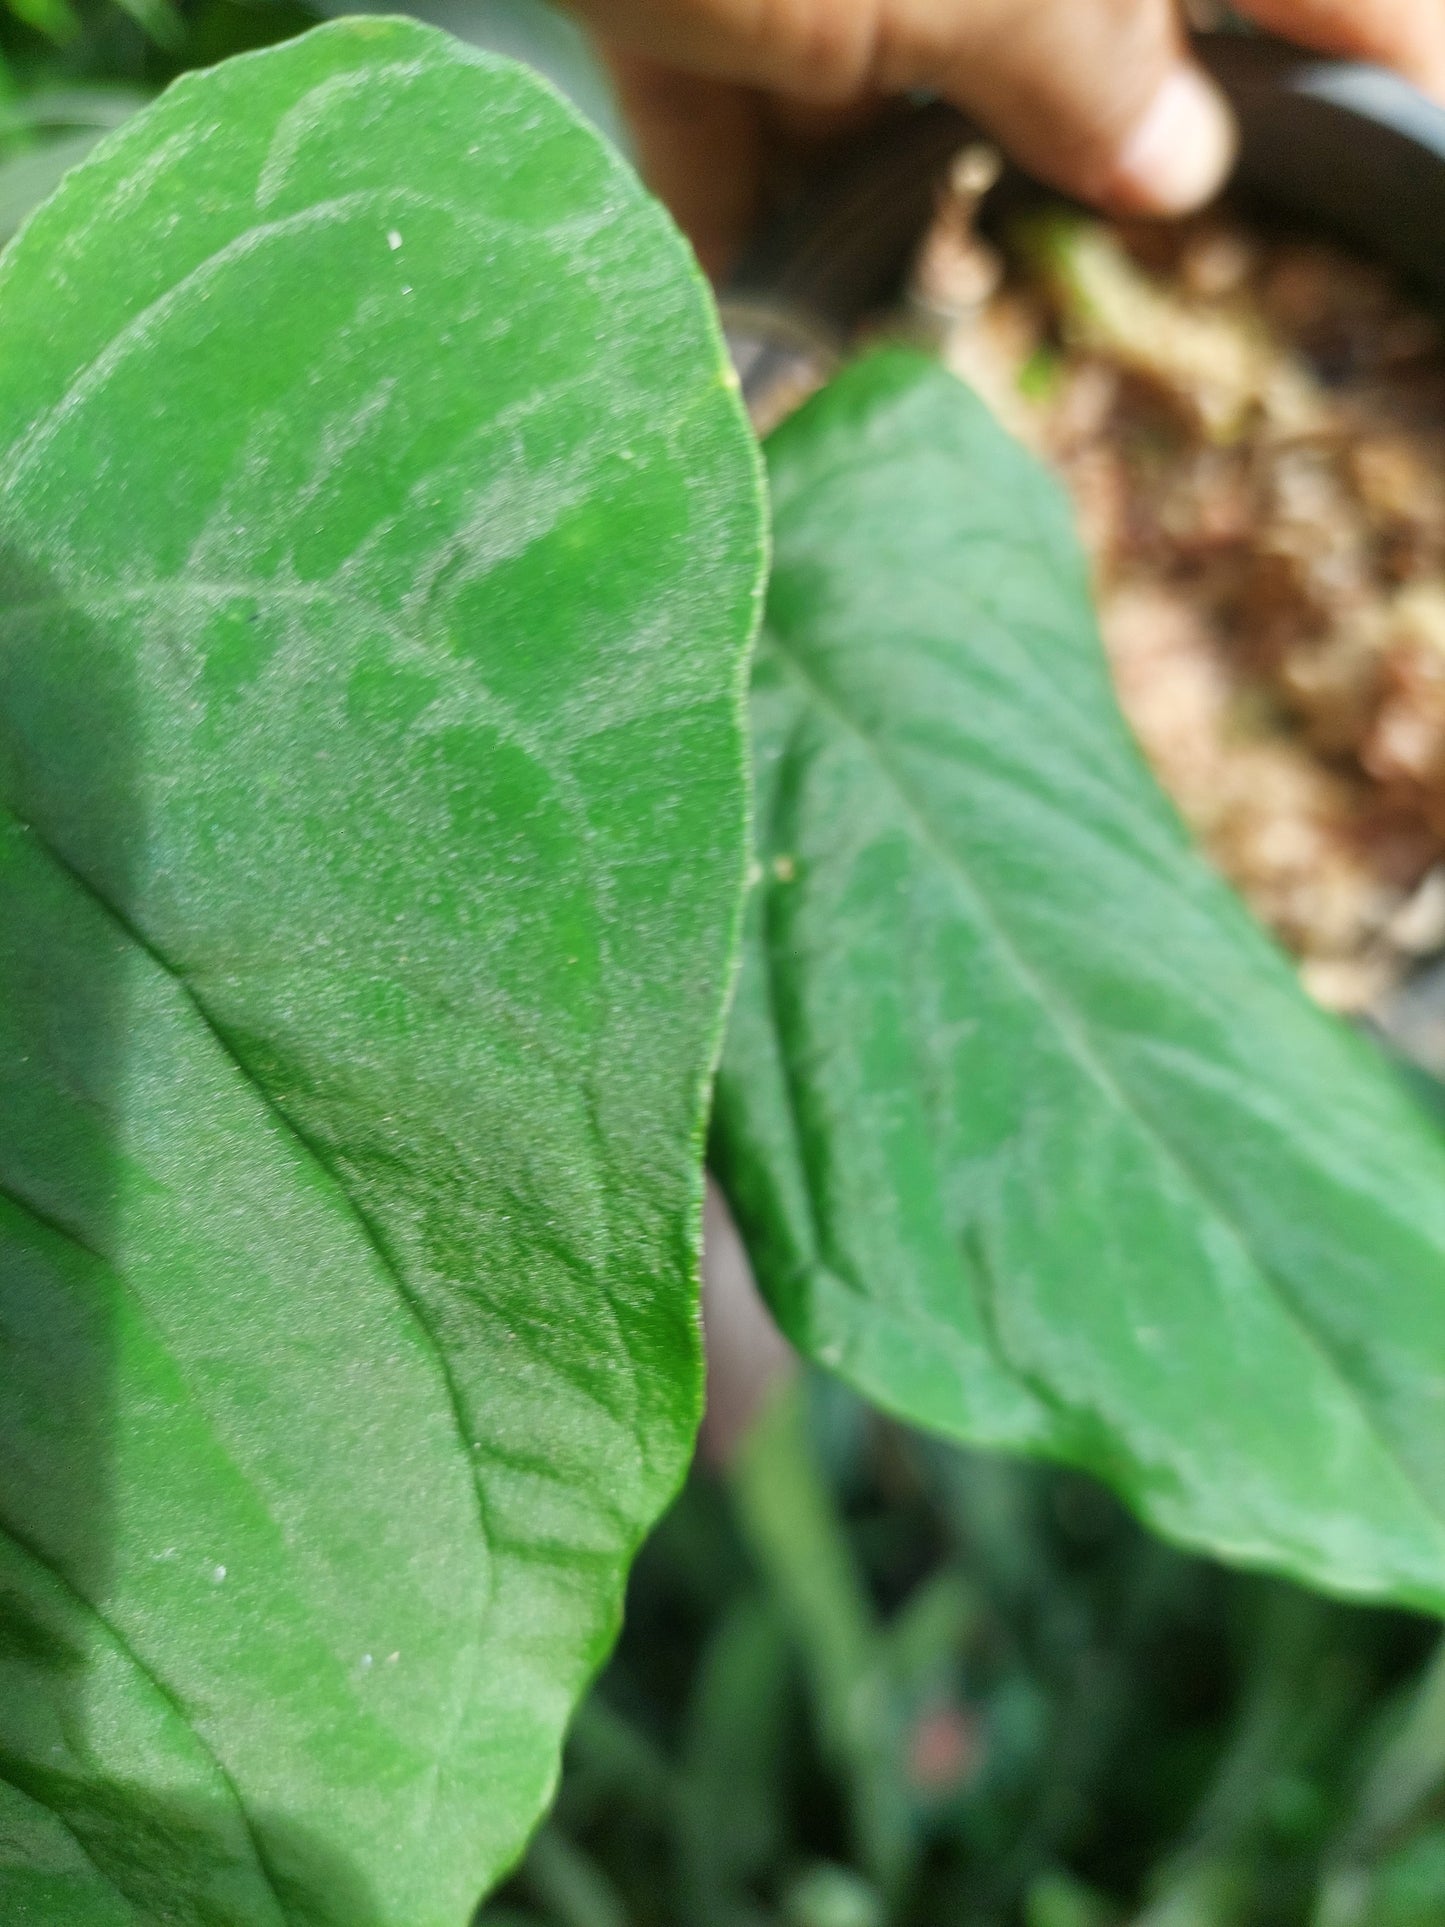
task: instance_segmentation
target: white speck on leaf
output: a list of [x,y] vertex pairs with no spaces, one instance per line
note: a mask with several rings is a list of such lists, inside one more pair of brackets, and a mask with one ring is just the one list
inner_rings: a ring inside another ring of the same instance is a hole
[[210,1577],[213,1584],[221,1584],[227,1578],[227,1567],[223,1564],[217,1564],[212,1568]]
[[386,236],[388,247],[394,252],[402,246],[402,235],[397,229],[391,229]]

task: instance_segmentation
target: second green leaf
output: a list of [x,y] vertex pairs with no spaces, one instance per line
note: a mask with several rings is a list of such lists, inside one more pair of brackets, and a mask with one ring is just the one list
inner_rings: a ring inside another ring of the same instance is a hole
[[754,692],[760,862],[740,990],[720,1085],[714,1152],[768,1296],[792,1339],[888,1410],[962,1440],[1067,1459],[1105,1477],[1163,1534],[1231,1560],[1267,1565],[1344,1593],[1445,1606],[1445,1152],[1366,1044],[1308,1003],[1288,963],[1194,850],[1133,745],[1110,690],[1080,557],[1060,491],[959,383],[919,358],[891,352],[860,363],[781,430],[770,448],[777,560]]

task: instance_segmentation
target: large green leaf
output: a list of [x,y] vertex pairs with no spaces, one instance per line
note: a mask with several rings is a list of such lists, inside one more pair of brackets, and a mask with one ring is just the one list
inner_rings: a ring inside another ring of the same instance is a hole
[[761,591],[757,466],[702,284],[673,229],[622,165],[537,81],[415,25],[349,22],[181,83],[76,171],[0,262],[0,1439],[0,1910],[8,1923],[454,1927],[520,1847],[551,1787],[566,1713],[613,1635],[627,1558],[682,1474],[699,1397],[694,1291],[703,1100],[717,1045],[744,870],[744,655]]
[[761,871],[719,1093],[716,1157],[767,1293],[793,1339],[891,1410],[965,1440],[1056,1455],[1102,1473],[1162,1532],[1231,1559],[1268,1564],[1342,1591],[1445,1606],[1445,1152],[1365,1045],[1307,1004],[1288,966],[1196,854],[1138,756],[1113,701],[1090,610],[1084,570],[1058,489],[958,383],[928,364],[895,353],[858,365],[777,434],[770,449],[777,557],[754,693]]

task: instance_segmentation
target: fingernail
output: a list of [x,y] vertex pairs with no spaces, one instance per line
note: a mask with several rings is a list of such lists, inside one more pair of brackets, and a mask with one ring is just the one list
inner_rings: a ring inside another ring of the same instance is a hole
[[1116,164],[1111,197],[1142,213],[1175,214],[1191,211],[1212,197],[1222,186],[1232,166],[1238,141],[1233,117],[1223,95],[1199,69],[1183,63],[1171,70],[1124,146]]

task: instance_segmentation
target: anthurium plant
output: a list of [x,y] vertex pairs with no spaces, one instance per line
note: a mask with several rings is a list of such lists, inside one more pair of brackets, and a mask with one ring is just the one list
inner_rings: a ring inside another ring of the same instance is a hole
[[1109,692],[1079,555],[1057,489],[951,376],[897,351],[856,364],[774,436],[765,483],[706,288],[679,236],[620,159],[533,75],[412,22],[346,20],[181,80],[71,172],[0,261],[0,1918],[16,1927],[458,1927],[518,1857],[551,1798],[567,1718],[615,1636],[628,1563],[684,1475],[699,1414],[698,1250],[705,1151],[726,1187],[762,1287],[793,1344],[893,1414],[961,1441],[1087,1467],[1172,1540],[1354,1597],[1445,1608],[1445,1151],[1369,1048],[1306,1003],[1285,963],[1195,853],[1135,752]]

